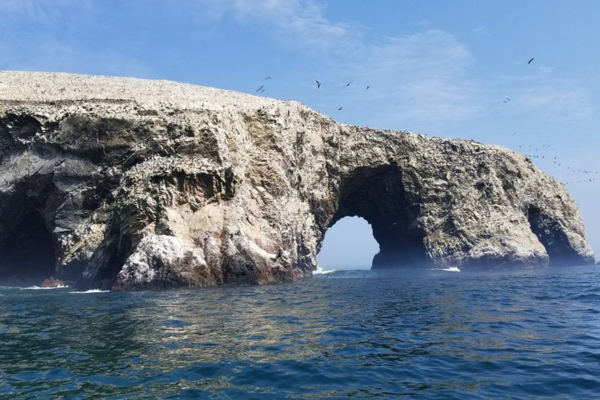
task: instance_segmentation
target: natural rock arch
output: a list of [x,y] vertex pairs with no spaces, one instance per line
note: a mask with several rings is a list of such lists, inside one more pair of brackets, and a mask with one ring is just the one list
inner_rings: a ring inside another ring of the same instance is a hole
[[405,190],[405,185],[413,187],[413,182],[399,166],[396,162],[374,168],[366,167],[357,168],[352,174],[341,182],[338,207],[329,226],[333,226],[338,220],[348,216],[356,216],[364,218],[371,226],[373,231],[373,236],[379,245],[380,251],[375,256],[372,263],[372,268],[390,268],[406,266],[415,267],[431,264],[424,245],[425,232],[419,222],[420,204],[417,193]]
[[[578,209],[563,186],[537,169],[527,157],[500,147],[467,141],[432,138],[417,134],[343,125],[296,102],[288,102],[170,82],[58,74],[0,72],[0,187],[0,221],[9,221],[18,207],[11,196],[34,182],[42,182],[46,194],[32,196],[40,203],[28,214],[45,233],[44,243],[52,243],[57,274],[78,279],[80,286],[131,290],[168,287],[277,282],[309,275],[316,267],[316,256],[328,227],[344,216],[358,215],[370,222],[380,249],[372,267],[454,265],[463,268],[496,268],[588,263],[593,260]],[[0,224],[0,246],[7,248],[12,231]]]

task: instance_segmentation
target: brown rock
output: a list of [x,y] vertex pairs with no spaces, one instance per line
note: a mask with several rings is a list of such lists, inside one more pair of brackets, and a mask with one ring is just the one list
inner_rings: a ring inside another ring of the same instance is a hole
[[51,277],[52,278],[45,279],[40,285],[40,287],[45,288],[54,288],[58,287],[65,286],[65,284],[62,280]]

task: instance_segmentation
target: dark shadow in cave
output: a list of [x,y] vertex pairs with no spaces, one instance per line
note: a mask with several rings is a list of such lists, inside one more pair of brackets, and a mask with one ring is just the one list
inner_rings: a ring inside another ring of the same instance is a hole
[[122,268],[131,253],[133,245],[130,238],[126,239],[121,236],[119,242],[113,241],[107,244],[108,251],[106,253],[110,255],[107,259],[103,267],[99,269],[98,274],[95,278],[95,283],[87,283],[95,287],[99,285],[99,288],[103,290],[110,290],[115,282],[118,274]]
[[548,253],[550,266],[581,265],[587,263],[571,246],[563,230],[559,227],[557,222],[535,206],[529,206],[528,211],[528,220],[532,231],[538,238]]
[[28,202],[23,202],[21,211],[12,216],[12,223],[4,225],[14,227],[3,239],[0,243],[0,284],[4,283],[14,285],[24,285],[39,284],[44,279],[55,275],[55,256],[52,238],[46,227],[46,224],[40,212],[34,209]]
[[[338,220],[348,216],[355,216],[362,217],[371,224],[373,231],[373,236],[379,245],[381,251],[373,257],[372,268],[376,269],[406,267],[422,267],[432,265],[424,245],[425,233],[419,223],[420,207],[419,188],[415,186],[410,176],[405,176],[404,172],[394,161],[389,164],[375,168],[369,167],[362,167],[355,170],[341,185],[339,207],[329,226],[333,226]],[[406,186],[410,186],[412,190],[406,190]]]

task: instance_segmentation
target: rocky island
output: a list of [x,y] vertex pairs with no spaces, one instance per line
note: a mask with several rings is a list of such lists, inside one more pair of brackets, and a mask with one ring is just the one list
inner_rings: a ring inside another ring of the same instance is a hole
[[594,260],[577,206],[562,185],[535,167],[527,157],[502,147],[468,141],[426,137],[420,134],[344,125],[295,101],[284,101],[174,82],[51,73],[0,72],[0,278],[31,274],[77,282],[79,287],[120,290],[279,282],[310,275],[316,267],[316,257],[328,228],[345,216],[361,216],[370,223],[381,251],[374,258],[372,268],[450,266],[493,269],[497,268],[589,264]]

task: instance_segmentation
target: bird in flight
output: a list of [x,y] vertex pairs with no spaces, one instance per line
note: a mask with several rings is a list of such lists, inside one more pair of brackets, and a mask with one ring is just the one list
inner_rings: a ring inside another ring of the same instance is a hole
[[320,88],[321,84],[322,83],[317,80],[316,82],[317,84],[318,90]]
[[350,82],[343,86],[343,87],[347,87],[354,81],[350,81]]
[[342,110],[343,107],[341,107],[337,110]]
[[270,77],[267,77],[266,76],[265,81],[273,78]]
[[371,86],[367,86],[366,89],[368,90],[370,87]]
[[262,86],[260,87],[255,91],[258,92],[260,91],[263,90],[264,85],[260,85]]
[[528,61],[528,65],[529,64],[534,61],[534,58],[532,58]]

